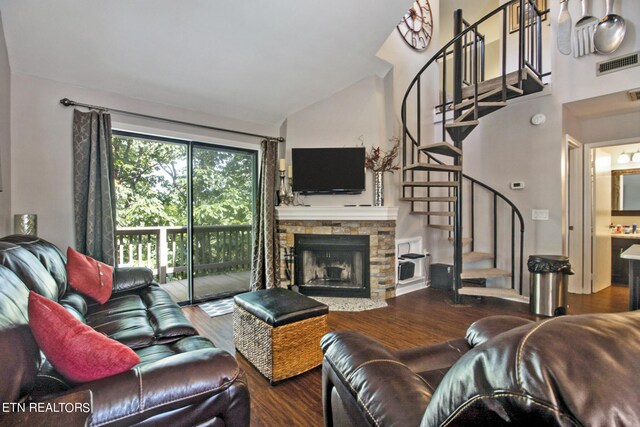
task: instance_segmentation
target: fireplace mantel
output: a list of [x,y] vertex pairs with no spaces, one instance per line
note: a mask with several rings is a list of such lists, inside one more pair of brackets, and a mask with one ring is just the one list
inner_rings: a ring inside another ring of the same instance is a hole
[[276,209],[276,218],[279,220],[332,220],[351,221],[355,220],[364,221],[393,221],[397,220],[398,212],[398,207],[351,206],[278,206]]

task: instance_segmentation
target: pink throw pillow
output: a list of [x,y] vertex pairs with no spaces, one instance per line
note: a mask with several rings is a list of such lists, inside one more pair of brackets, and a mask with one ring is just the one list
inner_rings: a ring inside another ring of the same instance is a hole
[[29,325],[39,347],[57,371],[72,382],[79,383],[95,380],[114,375],[128,370],[140,362],[139,356],[128,347],[96,331],[76,318],[63,307],[56,302],[30,291],[28,305]]
[[92,298],[103,305],[111,296],[113,283],[113,267],[80,253],[68,246],[67,253],[67,262],[66,266],[67,276],[67,280],[71,287],[83,294]]

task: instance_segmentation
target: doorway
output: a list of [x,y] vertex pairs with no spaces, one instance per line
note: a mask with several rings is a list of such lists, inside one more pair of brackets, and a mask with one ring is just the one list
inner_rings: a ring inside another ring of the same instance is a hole
[[[583,274],[588,280],[589,287],[586,293],[596,293],[608,288],[613,285],[623,285],[617,277],[616,270],[626,270],[625,266],[620,267],[619,254],[631,244],[640,243],[640,239],[636,241],[634,235],[630,234],[632,224],[640,221],[640,216],[635,216],[629,213],[622,213],[613,208],[615,196],[615,186],[612,178],[621,170],[628,170],[634,168],[640,168],[640,162],[625,161],[621,162],[623,152],[631,154],[640,149],[640,139],[635,138],[630,139],[607,141],[585,145],[585,166],[584,182],[588,184],[585,193],[584,209],[587,214],[585,218],[585,249]],[[627,225],[629,233],[624,232]]]
[[116,190],[116,234],[117,266],[143,266],[152,269],[156,280],[177,303],[188,304],[224,297],[249,290],[252,233],[257,177],[257,151],[121,131],[115,131],[112,139]]

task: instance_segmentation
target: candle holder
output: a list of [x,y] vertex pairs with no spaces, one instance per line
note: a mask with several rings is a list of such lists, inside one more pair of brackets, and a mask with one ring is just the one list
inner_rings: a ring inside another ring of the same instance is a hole
[[285,203],[288,205],[294,205],[294,201],[295,197],[293,190],[293,181],[292,177],[288,177],[288,184],[286,190]]
[[280,177],[280,185],[278,193],[280,204],[288,204],[287,199],[288,201],[288,198],[286,186],[286,174],[285,170],[281,170],[279,171]]

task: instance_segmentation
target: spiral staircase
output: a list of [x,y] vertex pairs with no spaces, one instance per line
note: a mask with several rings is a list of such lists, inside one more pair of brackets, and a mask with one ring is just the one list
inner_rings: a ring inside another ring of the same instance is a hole
[[[462,296],[495,297],[523,302],[529,299],[523,294],[524,220],[518,208],[504,195],[487,185],[463,173],[463,142],[479,124],[482,117],[508,107],[509,101],[544,89],[542,67],[542,19],[550,11],[537,9],[535,0],[513,0],[501,6],[471,25],[464,21],[461,9],[454,12],[454,37],[425,64],[409,85],[402,103],[402,200],[411,204],[411,214],[426,216],[427,227],[444,231],[453,246],[454,301],[460,304]],[[485,36],[479,31],[480,25],[500,25],[500,73],[492,78],[485,76]],[[435,108],[442,119],[432,135],[439,134],[435,141],[424,133],[433,115],[431,108],[425,108],[425,91],[430,91],[433,78],[425,74],[438,73],[441,103]],[[512,5],[518,12],[516,34],[510,35],[508,27]],[[486,230],[488,221],[492,230]],[[508,63],[514,64],[509,71]]]

